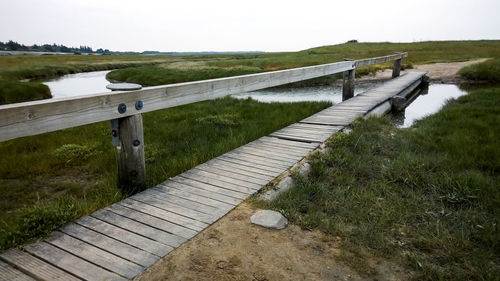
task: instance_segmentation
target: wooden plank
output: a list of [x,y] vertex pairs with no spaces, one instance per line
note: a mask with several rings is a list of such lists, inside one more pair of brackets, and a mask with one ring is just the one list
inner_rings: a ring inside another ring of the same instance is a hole
[[309,152],[300,152],[286,147],[282,147],[272,144],[261,143],[257,144],[251,143],[246,145],[248,147],[262,151],[279,155],[287,155],[295,158],[294,161],[299,161],[303,158],[309,154]]
[[278,175],[285,171],[288,167],[279,167],[273,166],[273,165],[255,158],[251,157],[247,157],[236,154],[225,154],[223,155],[218,157],[215,159],[220,159],[229,162],[258,168],[262,170],[266,170],[273,173],[277,173]]
[[166,220],[189,229],[196,231],[200,231],[207,227],[208,224],[171,212],[139,201],[128,199],[126,199],[119,202],[119,204],[124,206],[156,217],[161,219]]
[[246,198],[248,194],[237,191],[227,189],[223,187],[211,184],[208,184],[197,180],[182,176],[183,175],[177,176],[170,179],[172,181],[191,186],[200,189],[219,194],[226,196],[231,197],[237,200],[242,200]]
[[120,216],[105,209],[101,209],[91,214],[91,216],[99,219],[127,230],[146,237],[164,244],[173,247],[177,247],[184,243],[187,239],[182,237],[165,232],[158,229],[153,228],[141,223],[132,220],[122,216]]
[[185,178],[201,182],[207,184],[217,186],[225,189],[242,193],[248,196],[254,193],[254,189],[249,188],[219,180],[209,177],[201,176],[198,174],[190,172],[186,172],[180,175],[183,178]]
[[200,177],[204,177],[217,180],[226,182],[233,185],[237,185],[244,188],[248,188],[248,191],[253,193],[255,191],[261,188],[263,186],[260,184],[258,184],[232,178],[228,176],[220,175],[209,172],[208,172],[194,168],[186,172]]
[[134,200],[147,204],[169,211],[177,214],[191,219],[197,221],[207,224],[213,223],[218,217],[197,211],[183,206],[177,205],[167,201],[161,200],[152,196],[140,193],[142,194],[137,194],[143,196],[134,196]]
[[323,141],[327,139],[327,137],[310,137],[297,134],[287,133],[282,133],[274,132],[276,133],[272,133],[271,136],[277,137],[290,140],[295,140],[309,142],[315,142],[320,143],[325,142]]
[[221,214],[225,214],[225,211],[212,206],[188,199],[183,198],[173,194],[170,194],[161,189],[161,187],[155,187],[147,190],[143,194],[153,197],[162,201],[167,202],[196,211],[202,213],[209,215],[213,218]]
[[227,153],[223,156],[229,157],[233,157],[239,159],[255,159],[268,166],[279,168],[283,168],[287,169],[288,168],[297,162],[297,160],[285,159],[284,158],[276,159],[276,157],[270,157],[264,153],[260,151],[256,150],[249,150],[243,151],[242,149],[238,149]]
[[227,169],[233,169],[239,171],[245,171],[264,176],[271,180],[275,178],[280,173],[278,172],[273,172],[268,170],[264,168],[252,166],[238,164],[230,162],[221,158],[215,158],[205,163],[210,166],[219,167],[224,170]]
[[267,142],[273,142],[286,145],[292,147],[296,147],[310,149],[312,150],[318,147],[318,145],[317,144],[313,144],[300,142],[283,140],[277,138],[266,136],[259,139],[260,140]]
[[126,279],[116,274],[106,270],[89,262],[77,257],[50,244],[41,241],[40,243],[32,244],[25,246],[26,251],[40,258],[45,261],[58,267],[84,280],[95,281],[125,281]]
[[[137,114],[221,97],[271,87],[341,72],[353,68],[354,62],[338,62],[333,63],[292,69],[208,80],[151,87],[147,87],[136,91],[103,93],[79,97],[63,98],[55,100],[47,100],[5,105],[0,106],[0,141],[58,130],[102,121],[125,117]],[[122,102],[128,107],[125,113],[120,114],[117,109]],[[134,105],[137,100],[142,100],[144,106],[141,110],[137,110]]]
[[[15,248],[10,248],[12,249],[7,250],[0,254],[1,258],[27,274],[34,277],[38,280],[57,281],[80,281],[81,279],[77,278],[58,268],[37,258],[26,252],[19,250]],[[0,280],[6,280],[1,278],[1,274],[2,275],[0,272]],[[12,278],[7,279],[10,280],[17,280]]]
[[77,224],[69,224],[58,230],[68,235],[88,243],[94,246],[135,263],[144,267],[148,267],[155,263],[158,259],[158,257],[150,253],[116,240]]
[[[170,183],[167,182],[159,185],[154,188],[169,195],[182,198],[204,204],[222,210],[226,212],[230,210],[236,206],[233,204],[229,204],[223,201],[221,201],[204,196],[200,196],[198,193],[194,193],[188,190],[184,189],[178,189],[170,187]],[[175,184],[175,183],[171,185],[181,186],[179,184]]]
[[247,144],[247,146],[264,150],[265,151],[272,151],[284,154],[287,154],[303,158],[308,155],[310,151],[305,152],[301,152],[297,151],[292,148],[290,148],[282,146],[277,145],[273,143],[266,143],[254,144],[250,143],[252,144]]
[[173,249],[172,247],[144,237],[108,223],[92,217],[89,216],[79,219],[76,223],[120,241],[148,252],[158,256],[159,257],[163,257]]
[[330,136],[331,134],[327,132],[320,132],[316,131],[306,130],[299,128],[287,128],[289,127],[282,129],[275,132],[276,133],[280,133],[285,134],[290,133],[297,134],[314,137],[321,138]]
[[220,169],[222,165],[216,166],[202,165],[195,166],[195,169],[202,170],[206,172],[213,173],[219,175],[230,177],[235,179],[244,181],[256,184],[263,185],[267,184],[271,178],[266,176],[248,172],[240,171],[239,172],[235,169],[228,168],[224,169]]
[[1,261],[0,262],[0,280],[3,281],[34,281],[36,280],[27,275],[17,270],[11,266]]
[[55,231],[44,241],[64,250],[76,256],[126,278],[130,279],[142,272],[145,268],[136,264],[109,253],[82,241],[65,234],[61,232]]
[[222,194],[211,191],[182,183],[173,180],[169,180],[159,184],[162,186],[167,186],[174,189],[181,191],[186,191],[201,196],[212,199],[229,204],[235,206],[242,202],[242,199],[239,199]]
[[379,64],[391,61],[398,59],[404,58],[408,56],[408,53],[404,52],[405,53],[400,53],[392,55],[379,57],[364,59],[356,60],[355,62],[355,66],[358,67],[367,66],[377,64]]
[[120,215],[136,221],[141,222],[150,226],[164,231],[170,233],[189,239],[196,235],[198,232],[190,229],[170,222],[136,210],[124,206],[119,204],[114,204],[110,206],[109,205],[108,210]]
[[[294,146],[290,146],[282,143],[263,140],[261,141],[256,141],[249,144],[247,145],[260,145],[279,148],[285,149],[290,152],[295,154],[297,156],[302,156],[307,155],[312,151],[315,149],[311,148],[302,148]],[[274,139],[281,140],[283,139],[281,139],[273,137]]]
[[269,151],[264,152],[260,149],[258,149],[251,147],[245,146],[239,147],[236,151],[256,155],[264,156],[270,159],[273,159],[279,161],[285,161],[291,163],[296,162],[302,158],[302,157],[286,155],[286,154],[275,153],[273,152],[267,152]]

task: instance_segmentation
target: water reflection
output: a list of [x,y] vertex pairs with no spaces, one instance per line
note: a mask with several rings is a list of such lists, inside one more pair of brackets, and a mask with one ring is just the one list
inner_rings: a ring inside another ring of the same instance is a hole
[[110,69],[105,71],[100,71],[83,73],[71,74],[65,75],[59,78],[43,82],[43,84],[47,85],[49,88],[53,97],[54,98],[58,98],[79,96],[92,94],[106,92],[110,92],[110,90],[106,89],[106,85],[111,83],[105,79],[106,74],[110,72]]
[[460,89],[457,85],[449,84],[431,84],[428,89],[427,93],[423,93],[419,96],[406,108],[404,112],[397,114],[394,119],[398,127],[405,128],[410,127],[415,121],[437,112],[445,105],[448,100],[457,98],[467,94],[467,92]]
[[[258,101],[267,103],[274,102],[297,102],[312,101],[316,102],[323,101],[329,101],[333,103],[339,103],[342,99],[342,88],[340,84],[335,86],[322,86],[312,87],[290,88],[282,88],[284,87],[266,89],[257,91],[234,95],[232,96],[241,99],[251,98]],[[368,83],[364,83],[355,86],[355,95],[365,91],[369,88],[374,86],[374,84]]]

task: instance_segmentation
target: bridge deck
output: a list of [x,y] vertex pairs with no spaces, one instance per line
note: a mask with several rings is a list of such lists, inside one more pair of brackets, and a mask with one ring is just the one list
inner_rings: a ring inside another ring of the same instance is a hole
[[124,280],[133,278],[162,257],[191,238],[226,214],[249,196],[258,191],[266,184],[301,160],[337,131],[350,124],[355,118],[364,115],[377,106],[405,89],[425,74],[421,72],[413,72],[391,80],[341,103],[328,108],[305,119],[199,165],[154,187],[98,211],[58,230],[45,240],[25,246],[23,250],[11,249],[0,254],[0,280]]

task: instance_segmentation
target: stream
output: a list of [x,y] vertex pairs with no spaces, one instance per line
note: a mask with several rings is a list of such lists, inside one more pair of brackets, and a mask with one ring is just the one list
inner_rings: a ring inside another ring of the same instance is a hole
[[[273,88],[233,95],[233,97],[241,99],[251,98],[260,102],[270,103],[271,102],[292,102],[315,101],[329,101],[333,103],[337,103],[341,102],[342,94],[342,90],[341,86],[319,86],[317,87],[285,88]],[[462,90],[457,86],[453,84],[431,84],[426,94],[418,96],[406,109],[404,113],[394,118],[395,122],[398,127],[405,128],[409,127],[417,120],[438,112],[448,99],[454,99],[467,94],[467,92]],[[53,98],[60,98],[80,96],[98,93],[110,92],[106,87],[110,82],[106,80],[105,75],[111,71],[99,71],[64,75],[58,78],[45,81],[42,82],[49,87]],[[355,95],[365,91],[376,84],[371,83],[364,83],[355,86]]]

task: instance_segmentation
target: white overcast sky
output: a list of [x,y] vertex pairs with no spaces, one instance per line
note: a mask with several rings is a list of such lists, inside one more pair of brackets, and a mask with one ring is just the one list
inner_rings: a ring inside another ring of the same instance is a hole
[[230,0],[208,0],[204,1],[186,0],[177,1],[133,0],[110,1],[102,0],[0,0],[0,41],[14,40],[27,45],[49,43],[63,44],[69,46],[88,45],[95,49],[102,47],[118,51],[141,51],[148,50],[171,51],[234,51],[249,50],[272,51],[294,51],[319,46],[341,43],[351,39],[366,42],[409,42],[431,40],[457,40],[500,39],[500,0],[371,0],[331,0],[327,1],[317,0],[289,1],[259,0],[246,1]]

